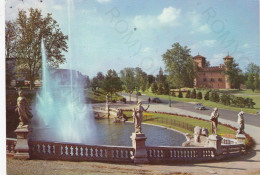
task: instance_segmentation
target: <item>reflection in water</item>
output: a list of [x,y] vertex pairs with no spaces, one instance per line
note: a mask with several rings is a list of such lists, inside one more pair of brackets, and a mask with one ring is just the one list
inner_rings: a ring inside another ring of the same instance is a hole
[[[96,138],[91,140],[83,144],[94,145],[106,145],[127,146],[131,146],[132,144],[130,137],[134,131],[134,125],[131,123],[113,123],[113,120],[102,119],[104,120],[96,120],[95,125],[96,129],[90,132],[96,131],[96,133],[89,133],[95,135]],[[143,132],[147,138],[146,145],[151,146],[180,146],[186,140],[184,135],[174,131],[154,126],[146,125],[142,125]],[[35,140],[39,140],[55,142],[62,142],[59,138],[54,135],[50,135],[52,128],[33,128],[32,139]]]

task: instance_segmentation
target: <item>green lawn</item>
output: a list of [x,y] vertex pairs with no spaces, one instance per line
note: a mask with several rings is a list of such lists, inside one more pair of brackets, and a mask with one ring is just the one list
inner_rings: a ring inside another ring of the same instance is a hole
[[[156,113],[152,113],[144,112],[144,123],[149,123],[167,127],[175,129],[184,133],[188,133],[193,134],[193,130],[191,131],[186,129],[182,127],[178,127],[170,121],[172,119],[176,121],[183,122],[184,124],[188,124],[194,126],[192,127],[198,126],[206,128],[210,131],[209,132],[211,131],[211,124],[210,122],[196,119],[187,117],[183,117],[174,115],[164,114]],[[219,125],[218,128],[218,134],[221,135],[225,135],[229,134],[234,135],[236,134],[236,132],[230,128],[222,125]],[[132,112],[128,111],[124,111],[124,114],[128,117],[130,117],[130,121],[132,121]],[[147,117],[148,115],[148,119]]]
[[[201,90],[200,93],[201,91],[203,95],[203,99],[200,100],[198,99],[185,98],[186,93],[183,93],[183,98],[180,98],[171,96],[171,100],[175,101],[188,102],[192,102],[201,103],[206,106],[215,107],[223,109],[231,110],[236,111],[241,111],[241,108],[237,107],[229,106],[224,105],[220,103],[216,103],[208,100],[204,100],[204,96],[207,91],[208,90]],[[260,96],[246,96],[246,92],[252,91],[250,90],[246,90],[238,91],[238,89],[236,93],[237,95],[235,96],[240,96],[246,98],[252,98],[253,100],[256,104],[254,107],[254,109],[246,108],[242,108],[244,112],[255,114],[256,114],[256,112],[260,110]],[[158,95],[151,92],[144,92],[144,94],[145,94],[152,97],[157,97],[163,99],[169,99],[169,95]],[[259,95],[258,92],[254,92],[254,94],[251,93],[250,95]],[[228,92],[229,90],[220,90],[220,92]],[[176,94],[176,96],[178,96],[178,92],[174,94]],[[199,90],[196,90],[196,92],[199,92]],[[234,90],[230,90],[232,92],[234,92]],[[237,92],[241,92],[241,94],[240,94]]]
[[[106,94],[102,89],[98,90],[95,92],[94,92],[90,89],[85,89],[86,98],[88,103],[90,102],[93,103],[101,103],[106,102]],[[114,100],[118,101],[123,97],[117,94],[112,96],[112,100]]]

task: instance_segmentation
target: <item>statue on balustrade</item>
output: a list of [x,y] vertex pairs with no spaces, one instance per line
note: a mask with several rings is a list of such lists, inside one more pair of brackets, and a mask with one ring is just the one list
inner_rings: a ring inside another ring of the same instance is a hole
[[135,133],[140,133],[142,132],[141,128],[141,124],[143,119],[143,112],[148,110],[148,109],[150,105],[148,105],[148,106],[145,110],[143,106],[142,107],[142,102],[140,102],[142,101],[138,102],[137,108],[136,106],[133,111],[134,111],[133,114],[133,119],[135,126]]
[[15,111],[17,111],[19,115],[19,118],[20,122],[18,126],[18,128],[25,127],[29,125],[30,123],[30,121],[33,116],[30,111],[31,109],[29,104],[27,100],[24,95],[23,91],[21,89],[18,94],[19,94],[19,97],[17,99],[17,105]]
[[238,121],[237,121],[239,125],[239,127],[237,131],[237,134],[244,134],[244,127],[245,129],[244,122],[244,116],[243,118],[244,112],[242,111],[238,113]]
[[210,117],[211,125],[211,130],[212,134],[217,135],[217,128],[219,115],[218,110],[218,108],[214,108],[214,110],[211,114],[211,119]]

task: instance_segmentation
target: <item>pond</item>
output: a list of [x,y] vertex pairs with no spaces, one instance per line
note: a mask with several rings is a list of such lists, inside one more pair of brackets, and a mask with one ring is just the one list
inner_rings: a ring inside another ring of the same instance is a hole
[[[105,145],[126,146],[132,146],[132,142],[130,137],[134,131],[134,127],[133,123],[114,123],[112,119],[111,120],[105,119],[100,120],[95,120],[95,130],[90,132],[93,137],[83,142],[83,144],[92,145]],[[178,132],[164,128],[150,125],[142,124],[142,129],[147,138],[146,143],[147,146],[181,146],[186,140],[184,135]],[[32,131],[33,131],[31,136],[33,140],[43,141],[58,142],[65,142],[63,141],[69,142],[69,140],[61,140],[52,133],[52,128],[39,128],[35,127]]]

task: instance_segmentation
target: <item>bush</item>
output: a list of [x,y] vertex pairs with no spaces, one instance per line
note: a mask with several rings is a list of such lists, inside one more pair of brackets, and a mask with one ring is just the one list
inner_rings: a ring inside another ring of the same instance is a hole
[[207,91],[204,97],[205,100],[209,100],[209,91]]
[[242,97],[234,97],[232,100],[232,102],[234,106],[244,108],[245,106],[245,104],[246,100]]
[[190,90],[188,90],[185,97],[188,98],[192,97],[191,96],[191,94]]
[[157,91],[158,96],[159,95],[163,94],[164,90],[163,85],[162,83],[159,83]]
[[229,94],[222,94],[222,96],[220,98],[220,102],[225,105],[230,105],[231,103],[232,98],[231,97]]
[[200,92],[198,92],[196,98],[198,99],[202,99],[202,93]]
[[171,94],[173,97],[176,97],[175,91],[172,91]]
[[179,91],[178,97],[181,98],[183,97],[182,91]]
[[191,94],[191,98],[196,98],[196,90],[194,88]]
[[218,102],[220,101],[219,96],[219,94],[215,91],[214,90],[211,94],[210,99],[211,100],[209,101]]

